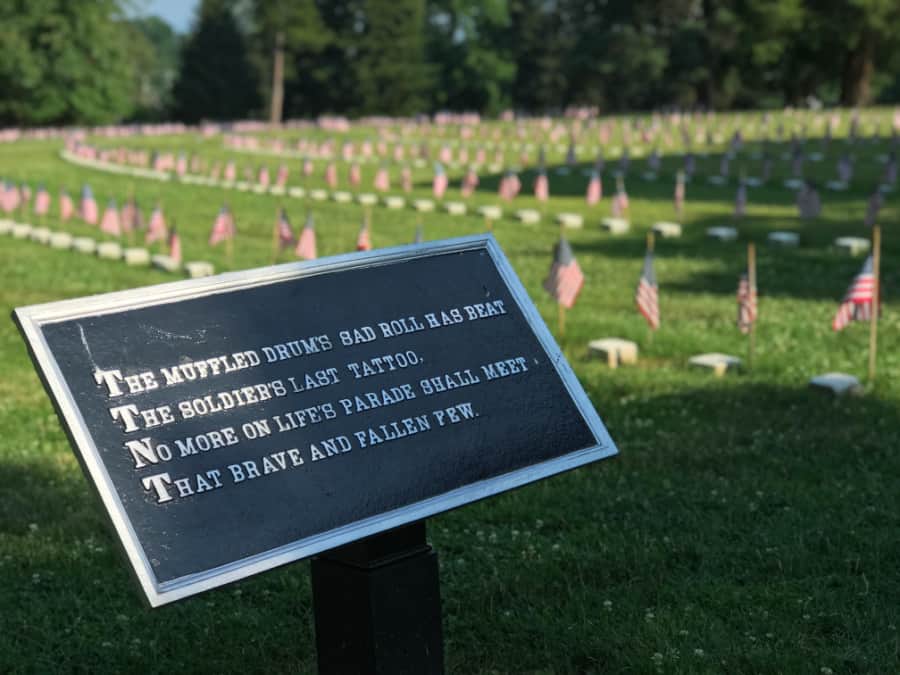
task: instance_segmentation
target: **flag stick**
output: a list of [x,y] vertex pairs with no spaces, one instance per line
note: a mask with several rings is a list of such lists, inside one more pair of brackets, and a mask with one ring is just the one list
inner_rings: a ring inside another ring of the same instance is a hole
[[[653,253],[654,249],[655,241],[655,237],[652,230],[648,232],[646,242],[647,249],[647,253]],[[648,322],[648,344],[651,344],[653,340],[653,335],[654,331],[652,326]]]
[[560,303],[558,303],[558,324],[560,340],[564,337],[565,331],[565,320],[566,310],[564,306]]
[[[755,245],[752,243],[748,243],[748,291],[751,295],[751,302],[752,302],[756,287],[756,256]],[[755,344],[755,317],[749,324],[748,339],[748,369],[753,367]]]
[[226,254],[228,261],[229,267],[232,268],[233,266],[233,238],[234,234],[232,231],[232,235],[226,239]]
[[876,371],[877,339],[877,330],[880,299],[880,256],[881,234],[880,226],[873,226],[872,238],[873,258],[873,292],[872,309],[870,323],[868,378],[870,383],[874,382]]
[[492,231],[492,223],[491,219],[486,216],[485,217],[485,223],[487,233]]
[[274,265],[277,261],[279,250],[279,235],[280,213],[280,208],[276,210],[276,222],[273,228],[272,245],[272,264]]

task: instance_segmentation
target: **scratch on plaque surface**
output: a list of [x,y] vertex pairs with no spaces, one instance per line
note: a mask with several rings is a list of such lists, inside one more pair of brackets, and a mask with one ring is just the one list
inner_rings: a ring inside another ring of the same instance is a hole
[[84,347],[89,358],[91,364],[95,370],[99,370],[99,369],[94,359],[86,338],[86,336],[82,325],[79,322],[77,325],[79,330],[80,336],[81,341]]
[[149,325],[143,325],[142,328],[149,336],[159,339],[168,340],[177,339],[193,341],[202,340],[206,340],[207,329],[198,329],[188,334],[183,334],[175,333]]

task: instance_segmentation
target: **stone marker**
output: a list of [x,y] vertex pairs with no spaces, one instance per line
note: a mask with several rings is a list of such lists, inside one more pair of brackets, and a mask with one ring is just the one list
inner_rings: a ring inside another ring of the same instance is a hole
[[0,234],[10,234],[12,231],[14,225],[13,221],[6,219],[0,219]]
[[583,217],[581,214],[566,212],[557,214],[556,221],[561,224],[566,228],[579,229],[583,227]]
[[19,239],[25,239],[29,237],[33,228],[30,224],[22,223],[14,223],[12,230],[12,234],[14,238]]
[[707,178],[709,183],[715,185],[720,186],[725,184],[727,180],[726,177],[719,175],[712,175]]
[[67,232],[52,232],[48,244],[55,249],[68,249],[72,247],[73,240],[73,236]]
[[444,203],[444,208],[449,214],[454,215],[465,215],[467,208],[465,203],[453,201],[449,201]]
[[386,208],[394,210],[401,209],[405,207],[406,201],[404,197],[395,195],[389,195],[384,197],[384,201]]
[[735,228],[726,226],[715,227],[707,228],[706,232],[708,237],[720,241],[733,241],[737,239],[738,233]]
[[214,267],[211,263],[204,261],[193,261],[185,264],[185,269],[190,277],[193,279],[211,276],[214,275]]
[[501,218],[503,212],[501,207],[494,205],[485,205],[478,208],[477,212],[486,219],[493,220],[497,220]]
[[264,185],[260,184],[254,184],[252,190],[255,194],[264,194],[268,191],[268,187]]
[[503,169],[502,164],[498,163],[492,163],[488,165],[488,169],[489,173],[496,174],[500,173]]
[[87,237],[77,237],[73,239],[72,248],[76,251],[87,254],[92,254],[96,253],[97,245],[96,241],[94,239]]
[[[440,610],[413,585],[397,595],[396,580],[419,578],[423,570],[407,556],[382,561],[373,577],[349,564],[335,564],[336,548],[409,526],[419,526],[424,541],[424,518],[617,454],[613,441],[496,241],[491,236],[474,236],[409,247],[258,269],[16,309],[14,316],[87,475],[96,488],[147,599],[154,608],[315,554],[313,589],[317,628],[332,611],[348,626],[400,621],[411,611],[416,618],[426,603],[440,629]],[[364,622],[356,607],[374,602],[387,592],[396,611]],[[333,600],[361,575],[370,581],[352,588],[378,590],[342,604]],[[352,658],[370,634],[344,641],[343,652]],[[434,552],[416,551],[427,559],[429,579],[438,580]],[[436,672],[429,668],[397,668],[377,672]],[[422,646],[410,637],[405,648],[417,652]],[[385,574],[393,581],[389,588],[377,584]],[[320,648],[331,640],[317,629]],[[460,283],[438,284],[434,279],[456,279]]]
[[282,196],[286,194],[286,190],[285,186],[279,185],[272,185],[269,191],[272,195],[278,196]]
[[342,203],[347,203],[351,202],[353,197],[351,193],[346,191],[335,191],[330,194],[332,198],[335,202]]
[[638,356],[638,347],[635,342],[618,338],[607,338],[590,341],[588,346],[591,353],[598,355],[606,359],[607,365],[611,368],[616,368],[620,363],[627,364],[633,364],[637,362]]
[[43,244],[48,244],[51,236],[51,231],[45,227],[36,227],[31,230],[29,237],[33,241]]
[[569,174],[570,173],[570,169],[568,167],[564,166],[558,166],[554,171],[555,174],[561,176],[565,176]]
[[146,266],[150,264],[151,260],[149,251],[147,249],[138,247],[134,247],[124,249],[123,256],[125,263],[130,266]]
[[97,245],[96,250],[98,257],[105,259],[122,259],[122,248],[120,244],[116,242],[106,241],[107,242],[102,242]]
[[533,224],[537,223],[541,220],[541,216],[540,212],[534,209],[521,209],[515,212],[516,218],[520,221],[527,224]]
[[740,369],[742,363],[741,359],[737,357],[719,353],[706,353],[689,358],[689,366],[712,370],[716,376],[723,376],[727,371]]
[[797,190],[801,189],[804,185],[804,180],[797,178],[791,178],[784,181],[783,185],[790,189]]
[[859,237],[840,237],[834,240],[834,244],[838,250],[853,256],[859,255],[868,252],[872,246],[868,239]]
[[303,198],[306,196],[306,192],[304,188],[297,186],[289,188],[288,193],[290,197],[297,198]]
[[361,205],[368,206],[374,206],[377,202],[377,195],[370,193],[361,193],[357,195],[357,200]]
[[863,390],[859,380],[855,377],[848,374],[836,372],[832,372],[811,378],[809,382],[809,386],[814,389],[831,393],[836,396],[848,394],[860,394]]
[[239,191],[246,192],[250,190],[250,184],[244,181],[237,181],[235,184],[235,188]]
[[655,182],[658,177],[656,173],[647,171],[642,174],[642,179],[647,182]]
[[758,187],[762,185],[762,180],[757,177],[749,176],[744,179],[745,185],[749,187]]
[[682,227],[680,224],[669,222],[656,222],[651,229],[654,233],[662,238],[677,238],[681,236],[682,232]]
[[413,207],[416,211],[423,212],[429,212],[433,211],[435,206],[433,201],[429,199],[417,199],[412,202]]
[[167,255],[161,254],[156,254],[151,257],[151,262],[154,267],[169,272],[175,272],[181,269],[181,264],[173,258]]
[[630,224],[629,221],[623,218],[607,217],[601,221],[601,228],[613,234],[624,234],[628,232],[630,228]]
[[773,231],[768,234],[767,239],[769,243],[787,247],[795,247],[799,245],[799,234],[792,231]]
[[848,189],[847,183],[837,180],[831,180],[826,183],[826,186],[829,190],[842,192]]
[[325,201],[328,197],[328,192],[323,189],[314,189],[309,191],[309,196],[312,200],[317,201]]

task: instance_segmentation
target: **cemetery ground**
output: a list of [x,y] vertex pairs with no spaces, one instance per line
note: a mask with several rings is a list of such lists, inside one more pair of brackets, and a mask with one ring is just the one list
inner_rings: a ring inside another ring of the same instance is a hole
[[[662,328],[651,338],[632,301],[644,251],[644,233],[656,221],[673,220],[672,191],[677,157],[666,158],[659,183],[643,183],[636,168],[629,179],[631,233],[617,237],[600,231],[614,183],[604,175],[605,197],[598,207],[584,207],[584,175],[552,173],[560,158],[551,156],[551,210],[584,212],[585,228],[566,231],[587,282],[559,337],[554,303],[541,287],[559,231],[549,216],[533,227],[504,217],[492,229],[620,448],[620,456],[429,520],[429,538],[440,556],[447,672],[455,673],[723,672],[888,673],[900,669],[900,475],[900,209],[894,192],[882,212],[884,301],[877,380],[862,396],[834,399],[807,389],[809,377],[836,369],[865,378],[868,325],[858,324],[833,334],[830,320],[861,262],[830,247],[837,235],[869,236],[861,221],[876,171],[874,163],[849,192],[823,193],[823,217],[802,223],[780,178],[752,191],[736,243],[707,240],[706,227],[733,224],[734,187],[707,186],[703,172],[688,186],[683,238],[656,242]],[[11,321],[5,320],[0,332],[0,672],[313,672],[315,653],[308,563],[299,563],[153,611],[147,610]],[[158,199],[177,223],[187,260],[212,260],[218,271],[270,265],[276,209],[283,203],[296,228],[310,207],[315,217],[320,256],[353,251],[363,212],[360,205],[312,202],[107,174],[66,164],[59,158],[60,142],[21,142],[0,146],[0,176],[47,186],[54,200],[47,226],[98,238],[98,229],[55,220],[57,194],[65,186],[73,196],[89,181],[101,208],[134,192],[145,213]],[[170,281],[175,276],[4,236],[0,241],[0,307],[7,318],[13,307]],[[745,356],[747,339],[735,329],[735,291],[750,240],[757,242],[760,315],[753,368],[720,378],[687,368],[688,357],[710,350]],[[409,243],[420,220],[428,240],[482,232],[482,218],[373,209],[371,234],[376,247]],[[609,335],[636,340],[641,348],[639,364],[612,369],[588,354],[587,341]],[[224,199],[238,221],[233,260],[205,243],[213,220]],[[210,157],[226,157],[219,139],[139,141],[148,147],[199,148]],[[767,246],[768,231],[799,230],[802,244],[796,249]],[[483,176],[477,203],[496,203],[496,177]],[[512,208],[541,207],[530,197],[531,179],[523,177],[523,194]],[[431,183],[421,174],[415,191],[427,197]]]

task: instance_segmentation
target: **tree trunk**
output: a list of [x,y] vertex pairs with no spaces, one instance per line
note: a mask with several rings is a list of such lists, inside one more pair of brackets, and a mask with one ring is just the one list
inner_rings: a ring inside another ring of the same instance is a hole
[[275,37],[275,44],[273,52],[273,63],[272,86],[270,108],[270,123],[273,125],[278,125],[282,123],[284,88],[284,32],[278,31]]
[[866,104],[870,98],[870,85],[874,70],[874,35],[869,30],[863,32],[858,43],[846,56],[842,78],[841,97],[841,103],[846,106],[852,107]]

